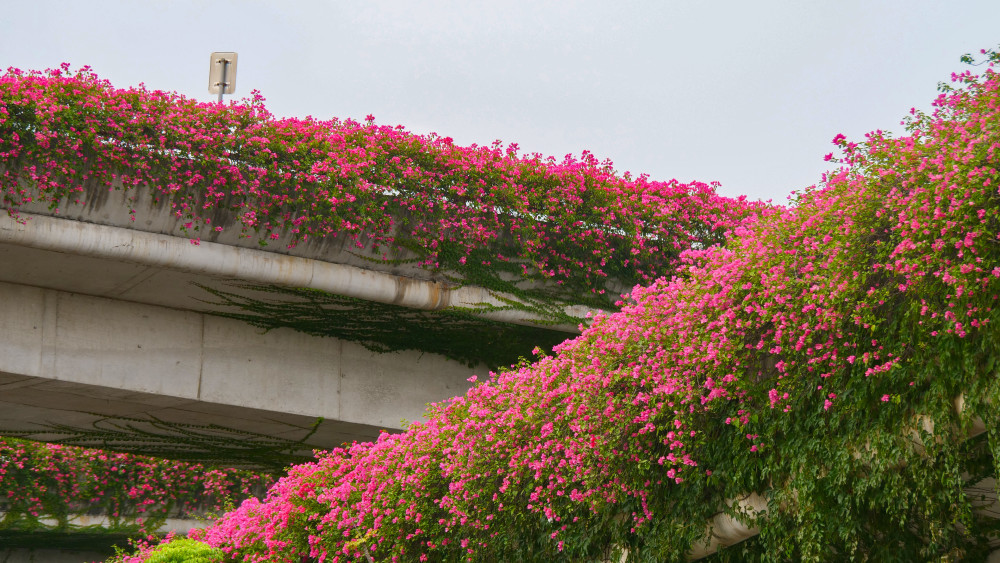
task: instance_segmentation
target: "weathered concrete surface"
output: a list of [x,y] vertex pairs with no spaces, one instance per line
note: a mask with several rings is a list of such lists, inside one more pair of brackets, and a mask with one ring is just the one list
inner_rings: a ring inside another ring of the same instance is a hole
[[375,354],[355,343],[279,329],[265,333],[244,323],[197,312],[0,282],[0,430],[42,428],[53,423],[85,427],[104,416],[146,417],[191,424],[212,424],[291,439],[302,437],[318,416],[327,420],[308,443],[323,448],[375,437],[380,429],[400,429],[400,421],[421,419],[426,404],[465,392],[473,370],[439,356],[409,352]]
[[[209,242],[192,245],[190,239],[113,225],[109,226],[48,216],[21,214],[18,220],[0,214],[0,259],[13,265],[0,280],[189,309],[208,310],[212,306],[204,301],[209,295],[201,286],[233,290],[234,286],[225,282],[294,288],[310,288],[333,294],[424,311],[438,311],[452,307],[472,308],[488,306],[493,308],[479,313],[481,317],[507,323],[535,326],[539,319],[535,313],[507,308],[506,302],[487,289],[443,280],[422,279],[374,270],[380,261],[371,261],[371,269],[337,261],[343,253],[321,260]],[[579,326],[576,322],[549,326],[551,330],[578,334]],[[583,306],[569,306],[563,311],[582,320],[590,310]]]
[[[261,246],[260,236],[251,229],[245,229],[232,211],[215,208],[210,215],[211,225],[195,231],[187,227],[189,220],[175,214],[163,194],[158,194],[159,201],[154,201],[154,190],[148,186],[125,190],[119,178],[110,184],[88,181],[82,186],[83,190],[59,202],[53,209],[42,199],[21,206],[19,211],[44,216],[59,217],[80,222],[109,226],[185,239],[195,238],[232,247],[303,258],[357,267],[364,270],[381,272],[410,279],[442,282],[447,286],[456,272],[435,272],[419,266],[414,253],[402,247],[381,248],[379,252],[372,252],[368,239],[362,237],[359,245],[348,236],[311,237],[307,241],[292,245],[292,232],[279,233],[279,238],[265,240],[266,246]],[[631,290],[631,286],[609,279],[606,288],[612,292],[622,293]],[[583,318],[587,308],[579,308],[570,313]],[[382,260],[383,253],[387,254],[388,260]],[[213,227],[222,227],[223,231],[216,231]],[[31,190],[30,185],[22,185],[25,189]]]
[[111,185],[89,181],[83,186],[84,191],[62,201],[52,210],[47,202],[40,200],[20,206],[20,211],[32,214],[64,218],[72,221],[119,227],[142,232],[167,235],[184,240],[198,237],[202,240],[247,249],[349,265],[415,279],[444,280],[445,276],[417,266],[412,260],[413,255],[403,248],[386,249],[390,254],[390,261],[379,260],[381,254],[376,255],[359,248],[347,236],[314,237],[305,242],[290,247],[291,233],[284,233],[278,240],[267,240],[267,247],[261,247],[257,233],[250,229],[246,234],[233,212],[216,208],[211,215],[212,227],[223,227],[221,233],[209,228],[198,232],[185,228],[188,220],[176,215],[162,194],[159,202],[154,201],[153,189],[147,186],[126,190],[117,178]]

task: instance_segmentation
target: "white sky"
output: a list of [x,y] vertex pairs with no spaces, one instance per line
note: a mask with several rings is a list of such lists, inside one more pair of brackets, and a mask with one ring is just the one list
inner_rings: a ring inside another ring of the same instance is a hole
[[960,55],[1000,44],[1000,0],[675,1],[487,2],[353,1],[97,1],[9,0],[0,12],[0,65],[29,69],[88,65],[120,87],[141,83],[206,101],[210,51],[238,51],[237,98],[259,89],[276,115],[361,118],[373,113],[377,122],[450,136],[460,143],[517,142],[523,150],[558,156],[587,150],[614,161],[617,168],[662,179],[721,181],[721,193],[784,201],[788,193],[817,182],[837,132],[854,139],[875,128],[900,131],[899,121],[912,106],[928,109],[939,81],[962,69]]

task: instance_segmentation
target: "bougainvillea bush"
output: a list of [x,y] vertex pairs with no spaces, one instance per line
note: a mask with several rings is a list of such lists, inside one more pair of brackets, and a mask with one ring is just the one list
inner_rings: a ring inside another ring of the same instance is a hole
[[210,468],[202,465],[155,458],[34,442],[9,438],[0,438],[0,528],[0,534],[51,530],[70,531],[74,528],[73,516],[87,514],[108,517],[108,531],[135,533],[153,532],[168,518],[189,518],[223,511],[227,505],[261,493],[274,480],[270,477],[248,471]]
[[[725,560],[975,560],[983,558],[999,526],[979,510],[985,501],[966,492],[997,472],[1000,435],[993,424],[1000,414],[998,299],[1000,286],[1000,77],[990,69],[980,76],[956,75],[956,87],[937,98],[933,114],[912,113],[904,137],[875,131],[859,144],[838,136],[840,166],[786,208],[769,210],[754,225],[737,226],[729,244],[687,251],[676,274],[635,289],[619,313],[598,316],[582,335],[557,347],[553,354],[492,375],[465,395],[432,406],[426,422],[412,424],[405,433],[328,452],[317,461],[292,468],[261,502],[250,498],[200,537],[235,561],[437,561],[596,560],[623,552],[633,561],[683,560],[694,544],[705,539],[707,519],[722,509],[760,527],[760,535],[713,556]],[[726,502],[752,492],[762,494],[769,508],[758,518],[737,514]],[[969,438],[976,416],[987,422],[987,433]]]
[[196,242],[211,239],[224,229],[234,229],[267,245],[280,240],[289,245],[334,237],[352,242],[360,254],[376,262],[412,261],[444,280],[481,285],[513,296],[510,306],[532,310],[556,322],[578,322],[563,315],[563,305],[577,303],[613,308],[620,290],[667,273],[681,250],[714,244],[759,205],[717,196],[713,184],[663,182],[617,173],[609,161],[600,162],[589,153],[560,160],[520,154],[516,145],[458,147],[448,137],[416,135],[395,127],[353,121],[275,118],[265,110],[261,96],[230,104],[200,104],[176,94],[142,88],[116,89],[85,68],[75,74],[64,68],[42,73],[9,69],[0,79],[0,204],[15,212],[27,203],[47,203],[55,210],[87,201],[96,186],[126,190],[137,209],[151,200],[169,208]]

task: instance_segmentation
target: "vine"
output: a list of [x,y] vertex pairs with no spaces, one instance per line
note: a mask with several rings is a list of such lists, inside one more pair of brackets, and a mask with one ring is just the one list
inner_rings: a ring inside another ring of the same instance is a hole
[[[761,529],[757,539],[720,551],[718,560],[949,560],[981,558],[1000,529],[979,498],[983,477],[998,475],[1000,400],[1000,241],[1000,77],[989,67],[983,75],[957,74],[957,89],[938,98],[933,114],[913,113],[904,137],[874,131],[861,144],[836,136],[841,165],[789,207],[735,228],[727,245],[684,252],[679,275],[635,289],[619,313],[599,315],[580,337],[554,347],[553,354],[503,370],[461,396],[432,406],[425,422],[374,442],[337,449],[289,471],[261,502],[248,501],[203,533],[200,541],[222,549],[229,561],[592,560],[624,553],[629,561],[683,561],[694,545],[709,538],[706,522],[720,510]],[[766,500],[767,512],[753,515],[726,503],[752,492]],[[991,427],[984,436],[966,440],[977,416]]]
[[273,295],[273,299],[258,299],[238,293],[205,287],[216,299],[211,304],[224,310],[215,309],[211,314],[240,320],[266,330],[287,327],[310,335],[331,337],[356,342],[376,353],[415,350],[442,355],[474,367],[484,364],[490,369],[509,366],[522,357],[529,357],[535,348],[551,351],[552,347],[568,335],[541,327],[523,326],[481,318],[482,309],[468,310],[453,308],[430,312],[336,295],[312,289],[240,284],[235,288]]
[[598,309],[613,307],[621,290],[670,272],[677,255],[688,247],[712,245],[762,206],[718,196],[712,184],[653,181],[615,172],[611,161],[599,161],[589,153],[561,160],[520,154],[516,145],[458,147],[448,137],[411,135],[400,127],[379,126],[373,121],[276,119],[267,112],[259,94],[238,104],[200,104],[172,93],[135,88],[117,90],[84,67],[74,74],[66,66],[43,73],[9,69],[0,79],[0,203],[14,213],[28,203],[45,203],[56,213],[74,205],[90,205],[102,188],[126,190],[135,217],[140,199],[168,208],[193,241],[211,240],[227,229],[258,239],[263,248],[281,241],[289,246],[336,238],[348,241],[359,255],[384,264],[414,262],[433,277],[458,284],[472,283],[511,297],[509,305],[563,323],[565,305],[586,304]]

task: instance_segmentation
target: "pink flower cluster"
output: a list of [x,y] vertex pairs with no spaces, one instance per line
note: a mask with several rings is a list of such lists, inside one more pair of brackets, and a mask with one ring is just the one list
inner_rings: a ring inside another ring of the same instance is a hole
[[75,514],[104,514],[118,525],[153,531],[165,517],[189,517],[222,510],[227,501],[237,501],[258,494],[273,481],[270,477],[247,471],[212,469],[196,464],[82,448],[54,445],[0,437],[0,511],[5,512],[5,527],[33,528],[41,518],[52,518],[64,523]]
[[635,289],[620,313],[598,316],[584,334],[557,347],[553,355],[494,375],[462,396],[430,407],[427,423],[414,423],[405,433],[329,452],[314,463],[293,467],[262,502],[250,498],[200,537],[241,561],[323,561],[510,560],[529,552],[536,558],[597,558],[614,542],[641,551],[680,538],[674,554],[679,558],[703,529],[699,523],[726,499],[725,474],[756,459],[784,468],[777,436],[795,430],[797,420],[844,416],[895,406],[894,396],[920,409],[932,384],[922,366],[935,357],[935,346],[959,346],[970,337],[992,346],[1000,283],[1000,158],[1000,78],[990,70],[981,78],[962,76],[965,88],[939,98],[934,115],[916,115],[909,136],[894,139],[877,131],[859,145],[838,137],[846,165],[803,194],[792,208],[768,210],[755,225],[745,225],[727,246],[688,251],[675,275]]
[[416,260],[422,267],[459,272],[474,283],[513,285],[530,291],[535,281],[552,282],[544,295],[572,302],[588,298],[611,306],[619,295],[606,289],[650,280],[669,271],[677,254],[690,247],[711,245],[760,205],[717,196],[713,184],[662,182],[615,172],[611,161],[602,162],[589,153],[560,160],[520,154],[516,145],[458,147],[448,137],[414,135],[398,127],[348,120],[276,119],[264,109],[260,95],[235,104],[200,104],[176,94],[139,88],[115,89],[85,68],[72,75],[65,64],[62,69],[40,73],[9,69],[0,79],[0,156],[5,164],[0,179],[0,203],[14,210],[28,202],[47,202],[57,210],[71,204],[87,204],[88,185],[135,190],[134,200],[149,198],[169,207],[197,242],[229,227],[259,238],[262,246],[282,238],[292,245],[325,237],[346,237],[375,260]]

